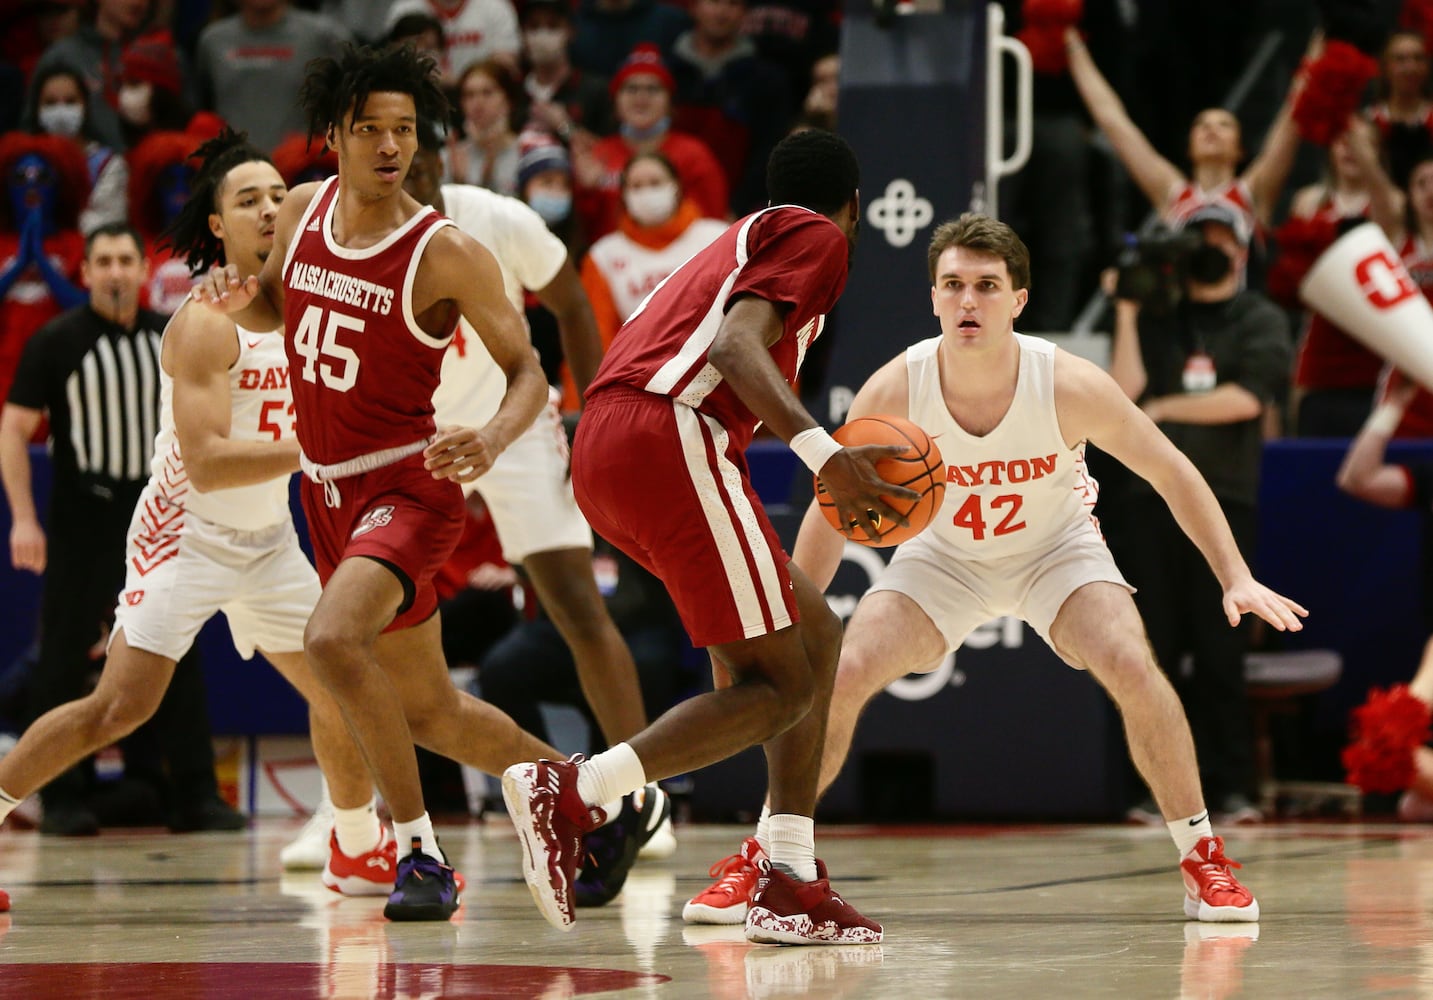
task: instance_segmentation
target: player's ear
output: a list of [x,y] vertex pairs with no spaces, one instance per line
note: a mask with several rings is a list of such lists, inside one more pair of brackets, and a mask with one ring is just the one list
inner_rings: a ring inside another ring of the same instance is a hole
[[1026,287],[1016,290],[1014,297],[1015,303],[1012,313],[1012,318],[1018,317],[1022,313],[1024,308],[1028,301],[1029,291]]
[[223,223],[221,217],[216,213],[211,213],[208,217],[208,224],[210,232],[216,238],[222,241],[225,235]]

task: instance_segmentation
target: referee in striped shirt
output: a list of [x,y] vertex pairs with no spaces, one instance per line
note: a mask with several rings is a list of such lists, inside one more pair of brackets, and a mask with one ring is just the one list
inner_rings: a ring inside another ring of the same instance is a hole
[[[83,695],[91,667],[89,651],[100,638],[124,581],[126,537],[133,510],[148,479],[160,408],[160,342],[167,317],[139,307],[139,295],[149,270],[139,235],[125,224],[110,224],[95,229],[87,239],[82,276],[89,290],[89,302],[63,313],[38,330],[26,344],[0,422],[0,474],[11,511],[10,555],[13,567],[44,575],[38,663],[29,681],[29,719]],[[134,745],[126,745],[126,774],[139,771],[169,797],[167,822],[175,828],[234,828],[243,824],[242,816],[219,809],[202,675],[196,657],[180,667],[148,734],[142,728]],[[99,822],[90,804],[87,772],[76,767],[42,790],[42,832],[80,836],[97,832]],[[36,516],[28,445],[46,415],[49,421],[52,478],[46,530]],[[158,745],[169,762],[167,781],[154,755],[136,751]]]

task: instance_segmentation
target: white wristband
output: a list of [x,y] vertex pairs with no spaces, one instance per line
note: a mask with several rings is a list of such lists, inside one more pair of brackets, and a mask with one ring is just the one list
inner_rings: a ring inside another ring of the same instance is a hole
[[1395,404],[1386,402],[1377,406],[1364,425],[1365,431],[1391,437],[1395,432],[1402,421],[1404,414],[1403,408]]
[[820,470],[829,459],[843,448],[825,429],[818,426],[799,432],[789,441],[789,447],[814,474],[819,474]]

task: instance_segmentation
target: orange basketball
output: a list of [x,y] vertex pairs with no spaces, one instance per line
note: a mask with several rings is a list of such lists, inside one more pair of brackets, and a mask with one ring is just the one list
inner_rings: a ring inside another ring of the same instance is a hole
[[918,534],[934,519],[943,501],[945,489],[945,467],[938,447],[925,431],[909,420],[897,416],[882,415],[853,419],[835,431],[833,436],[843,447],[875,444],[908,446],[905,453],[879,460],[875,466],[877,474],[888,482],[909,488],[920,494],[919,499],[912,501],[883,497],[890,505],[908,518],[909,526],[904,527],[893,521],[885,521],[878,515],[874,518],[879,534],[876,540],[869,539],[861,526],[840,524],[837,509],[817,476],[815,486],[819,508],[830,524],[849,539],[873,547],[886,547],[896,545]]

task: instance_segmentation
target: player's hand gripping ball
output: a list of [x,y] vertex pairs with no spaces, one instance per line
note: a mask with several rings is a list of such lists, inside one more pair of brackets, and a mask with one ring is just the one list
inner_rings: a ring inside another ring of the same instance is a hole
[[938,447],[924,430],[909,420],[891,415],[855,418],[832,433],[836,441],[846,447],[875,444],[908,446],[906,452],[879,460],[875,466],[876,473],[887,482],[906,487],[921,495],[913,501],[884,496],[885,502],[908,517],[909,525],[903,526],[872,513],[880,537],[871,540],[857,523],[841,525],[836,507],[819,478],[814,478],[819,509],[830,524],[848,539],[872,547],[894,546],[920,533],[936,516],[945,494],[945,467]]

